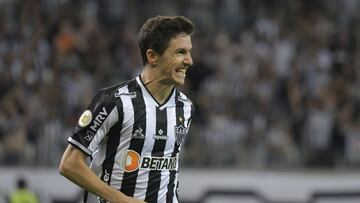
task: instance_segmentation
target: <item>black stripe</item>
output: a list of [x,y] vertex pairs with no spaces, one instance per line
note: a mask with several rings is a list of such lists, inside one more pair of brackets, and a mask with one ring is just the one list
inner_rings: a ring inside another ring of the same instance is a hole
[[118,118],[119,118],[117,122],[109,131],[107,135],[106,151],[105,158],[102,164],[102,169],[103,169],[101,177],[101,180],[105,181],[110,186],[110,182],[113,168],[116,154],[117,152],[117,148],[120,142],[121,133],[123,120],[123,105],[121,99],[119,99],[116,105],[118,113]]
[[[184,125],[184,120],[185,122],[184,115],[184,111],[183,106],[184,108],[184,103],[178,100],[177,98],[181,96],[180,95],[178,91],[176,91],[176,98],[175,96],[176,102],[176,126]],[[167,187],[166,202],[168,203],[172,203],[173,200],[175,183],[176,171],[170,171],[169,183],[168,183]],[[180,146],[178,144],[177,146],[176,138],[174,141],[174,149],[171,156],[174,157],[178,154]],[[176,137],[176,132],[175,134],[175,139]]]
[[88,191],[84,191],[83,202],[83,203],[87,203],[88,195]]
[[[161,170],[153,170],[149,172],[149,176],[148,185],[146,193],[145,202],[157,202],[158,194],[160,188],[161,178]],[[162,110],[162,111],[157,108],[156,109],[156,136],[163,137],[161,136],[167,137],[167,109]],[[153,146],[152,155],[154,157],[163,157],[167,139],[155,139],[154,148]]]
[[[146,109],[144,99],[140,88],[135,80],[134,80],[128,84],[128,87],[129,93],[134,92],[136,92],[136,97],[132,99],[132,103],[134,111],[134,122],[132,134],[134,134],[137,129],[141,128],[144,135],[146,135]],[[136,170],[132,172],[126,172],[124,173],[121,187],[120,191],[125,194],[129,196],[133,196],[134,194],[136,183],[137,178],[138,174],[138,170]],[[145,139],[131,139],[129,147],[129,150],[133,150],[136,151],[140,156],[144,143]]]

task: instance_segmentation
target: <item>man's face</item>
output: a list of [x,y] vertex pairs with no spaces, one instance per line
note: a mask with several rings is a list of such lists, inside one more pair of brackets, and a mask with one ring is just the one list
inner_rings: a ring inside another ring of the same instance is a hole
[[161,68],[162,77],[166,78],[165,81],[172,84],[183,85],[185,82],[185,78],[187,69],[193,64],[191,53],[192,45],[190,36],[185,34],[180,34],[170,40],[168,48],[164,52],[158,59],[158,67]]

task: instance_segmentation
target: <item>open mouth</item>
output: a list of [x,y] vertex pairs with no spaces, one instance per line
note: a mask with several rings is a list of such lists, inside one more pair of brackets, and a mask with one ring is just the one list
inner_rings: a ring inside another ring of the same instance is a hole
[[179,75],[183,77],[187,76],[186,75],[186,69],[180,68],[178,69],[176,69],[175,72]]

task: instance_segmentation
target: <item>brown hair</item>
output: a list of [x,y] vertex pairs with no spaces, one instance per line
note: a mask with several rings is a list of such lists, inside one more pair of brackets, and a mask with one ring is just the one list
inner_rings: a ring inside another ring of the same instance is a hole
[[182,33],[185,33],[189,35],[193,35],[195,31],[195,27],[193,23],[188,19],[182,16],[157,16],[147,20],[143,25],[139,33],[138,40],[138,44],[140,49],[142,60],[144,66],[148,61],[146,55],[146,51],[149,49],[153,49],[157,53],[161,55],[165,50],[168,46],[171,39]]

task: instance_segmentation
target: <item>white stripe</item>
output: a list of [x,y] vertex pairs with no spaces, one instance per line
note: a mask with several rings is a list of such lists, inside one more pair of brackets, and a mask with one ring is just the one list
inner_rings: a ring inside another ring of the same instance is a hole
[[69,142],[75,145],[81,149],[85,152],[90,156],[91,156],[92,152],[77,141],[71,137],[69,137],[68,140]]
[[184,108],[183,106],[184,112],[184,117],[186,122],[184,122],[186,128],[189,129],[191,122],[190,124],[191,112],[191,108],[192,104],[189,102],[184,102]]
[[[132,103],[131,97],[127,95],[121,95],[120,98],[122,100],[123,108],[123,120],[120,141],[119,140],[119,145],[117,148],[113,170],[111,178],[111,184],[114,188],[119,189],[121,188],[122,181],[124,173],[124,172],[121,167],[120,164],[119,160],[121,160],[122,153],[129,148],[131,137],[133,129],[134,119],[134,111]],[[128,85],[118,90],[118,93],[129,93],[128,89]]]
[[[86,203],[98,203],[98,198],[97,200],[98,196],[90,192],[88,192],[88,196],[87,201]],[[82,200],[79,202],[84,202]]]
[[118,112],[116,106],[112,109],[112,110],[108,116],[104,121],[98,130],[93,139],[90,143],[88,147],[89,150],[93,152],[97,149],[99,144],[104,138],[104,137],[115,123],[118,121]]
[[153,138],[156,133],[156,107],[157,106],[149,104],[151,103],[149,99],[145,98],[144,99],[144,100],[146,108],[146,133],[144,145],[142,152],[142,156],[151,156],[151,153],[154,145],[155,139]]
[[105,137],[103,142],[100,143],[98,148],[92,155],[93,160],[91,161],[90,168],[95,172],[93,173],[97,174],[99,178],[100,177],[103,171],[102,164],[104,160],[106,155],[106,151],[107,145],[106,145],[108,137]]
[[167,186],[169,182],[170,176],[170,171],[161,171],[161,178],[160,187],[158,193],[158,201],[156,202],[166,202],[167,190]]
[[[156,104],[152,102],[152,98],[149,98],[144,96],[144,100],[146,108],[146,133],[143,147],[141,157],[150,156],[154,145],[154,141],[153,137],[156,132]],[[140,199],[145,199],[146,191],[148,185],[149,175],[149,170],[147,169],[139,169],[134,196]],[[144,95],[144,91],[142,91],[143,93]]]
[[147,169],[139,169],[137,179],[136,185],[134,193],[134,197],[141,199],[145,199],[145,197],[147,189],[148,184],[149,170]]
[[174,148],[176,140],[175,132],[176,120],[177,120],[176,115],[176,108],[167,108],[167,131],[168,139],[165,146],[164,157],[166,157],[171,156],[174,150]]

